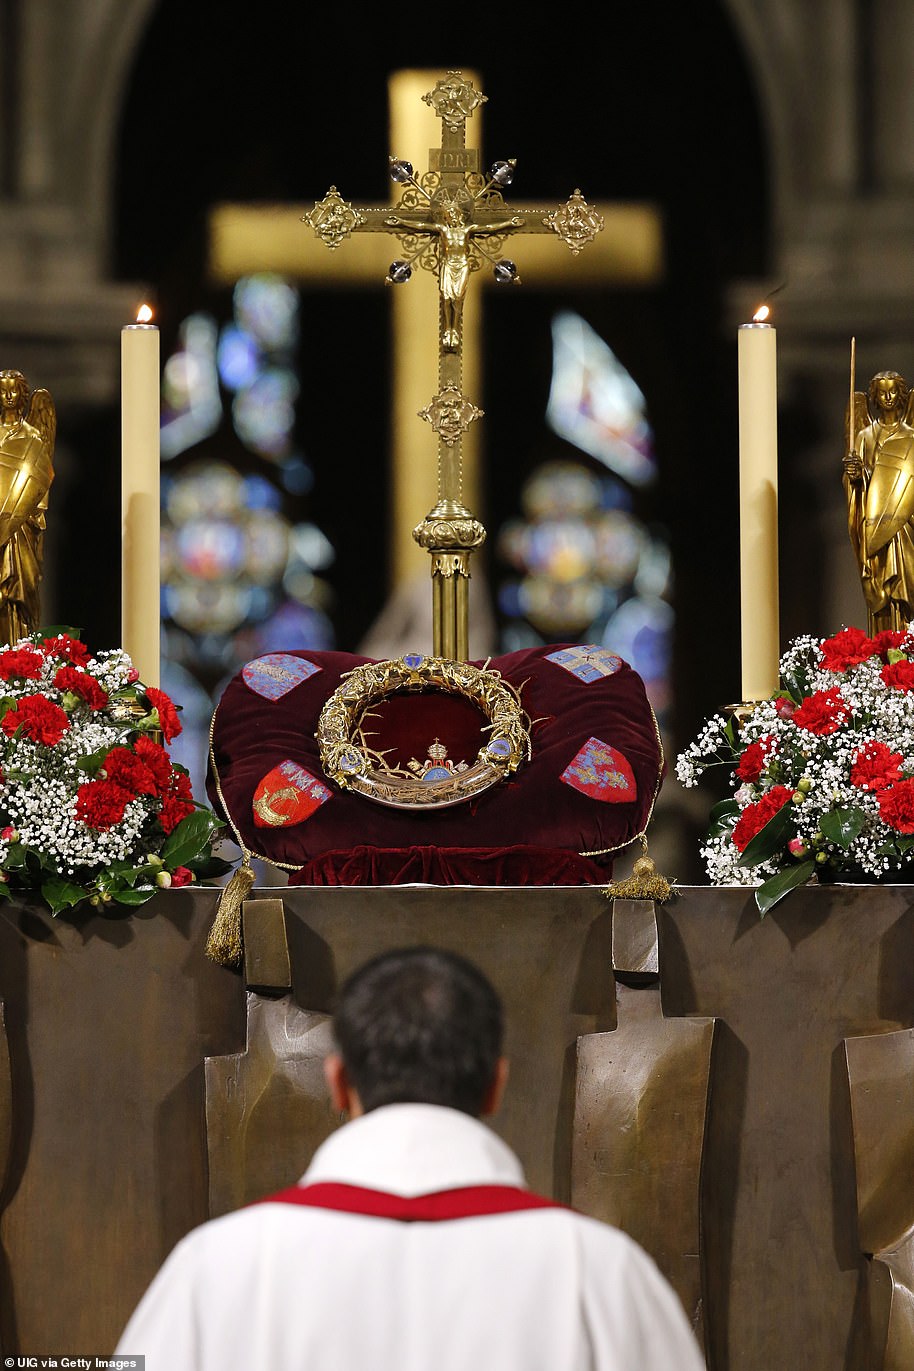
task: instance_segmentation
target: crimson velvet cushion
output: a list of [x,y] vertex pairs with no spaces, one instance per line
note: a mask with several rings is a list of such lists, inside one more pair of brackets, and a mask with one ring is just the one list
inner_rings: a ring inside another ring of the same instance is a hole
[[[454,807],[425,810],[393,809],[336,786],[323,772],[315,734],[321,710],[345,673],[371,659],[339,652],[276,652],[247,664],[227,686],[217,707],[207,787],[210,801],[252,854],[291,869],[292,884],[455,884],[564,885],[607,881],[614,857],[646,828],[662,778],[663,761],[659,735],[640,675],[607,649],[585,645],[550,645],[494,658],[489,665],[516,689],[531,723],[532,756],[511,778]],[[392,764],[427,766],[429,744],[444,744],[448,763],[473,762],[484,739],[485,718],[470,701],[437,692],[393,695],[374,707],[366,727],[372,746]]]

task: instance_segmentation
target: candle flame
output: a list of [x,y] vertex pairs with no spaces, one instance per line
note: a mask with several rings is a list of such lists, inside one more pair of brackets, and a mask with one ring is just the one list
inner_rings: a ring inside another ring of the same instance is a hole
[[753,315],[753,322],[764,322],[768,317],[770,313],[769,306],[762,304]]
[[149,305],[144,303],[139,308],[137,312],[136,319],[136,323],[147,323],[153,318],[153,311]]

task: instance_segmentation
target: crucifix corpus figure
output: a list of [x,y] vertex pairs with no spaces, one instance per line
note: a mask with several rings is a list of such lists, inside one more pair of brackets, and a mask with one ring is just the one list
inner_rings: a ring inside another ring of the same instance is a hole
[[517,284],[521,280],[515,263],[501,254],[507,235],[554,233],[576,254],[603,229],[603,218],[576,190],[566,204],[552,211],[533,207],[511,209],[501,192],[514,181],[515,160],[494,162],[487,177],[479,172],[479,150],[466,146],[466,120],[486,98],[458,71],[449,72],[422,98],[442,121],[441,147],[430,150],[429,170],[418,178],[410,161],[391,156],[389,166],[391,180],[404,188],[398,202],[392,208],[356,206],[344,200],[335,186],[302,218],[332,251],[357,232],[388,232],[397,236],[403,254],[390,265],[385,281],[394,286],[406,285],[415,265],[437,275],[439,298],[439,393],[419,415],[433,426],[438,436],[438,501],[413,532],[414,539],[431,554],[433,591],[433,652],[437,656],[465,661],[468,654],[468,587],[470,554],[485,541],[485,529],[463,502],[462,431],[482,413],[462,392],[463,305],[471,275],[488,260],[498,284]]
[[[421,234],[438,235],[438,271],[442,316],[441,346],[445,352],[457,352],[460,346],[462,310],[471,271],[474,265],[472,254],[480,237],[507,233],[524,225],[524,219],[517,215],[488,222],[475,222],[468,218],[468,211],[455,201],[444,201],[441,220],[406,219],[395,215],[389,216],[386,221],[389,226],[406,230],[410,235]],[[495,263],[516,282],[520,279],[510,271],[511,264]]]

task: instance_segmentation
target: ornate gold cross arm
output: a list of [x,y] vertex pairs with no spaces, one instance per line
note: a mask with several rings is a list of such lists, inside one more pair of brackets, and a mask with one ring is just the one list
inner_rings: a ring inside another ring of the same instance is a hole
[[[355,232],[397,232],[399,237],[405,232],[433,232],[428,226],[428,210],[400,203],[394,215],[390,208],[382,206],[356,206],[344,200],[335,186],[331,186],[326,196],[301,218],[332,251]],[[513,210],[507,222],[501,224],[500,232],[535,234],[551,231],[577,255],[604,227],[604,216],[587,201],[577,188],[567,202],[555,209],[525,207]],[[481,206],[474,208],[475,237],[496,233],[508,207],[502,202],[497,207]]]

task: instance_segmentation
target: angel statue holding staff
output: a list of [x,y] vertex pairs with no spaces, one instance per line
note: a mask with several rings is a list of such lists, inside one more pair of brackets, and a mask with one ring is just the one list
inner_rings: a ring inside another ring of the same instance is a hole
[[12,643],[33,632],[40,626],[40,587],[43,563],[43,541],[48,494],[54,475],[52,462],[56,432],[56,411],[49,391],[40,389],[32,393],[25,376],[15,369],[0,371],[0,641]]

